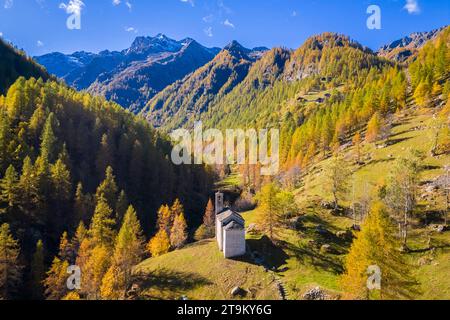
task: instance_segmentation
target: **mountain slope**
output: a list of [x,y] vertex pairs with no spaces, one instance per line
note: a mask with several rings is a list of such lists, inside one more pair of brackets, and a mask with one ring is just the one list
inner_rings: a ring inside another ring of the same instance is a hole
[[419,51],[419,49],[423,47],[425,43],[436,38],[445,27],[444,27],[427,32],[417,32],[384,46],[378,51],[378,55],[394,61],[402,63],[407,61],[416,56]]
[[250,68],[243,79],[237,82],[233,82],[233,86],[226,86],[224,90],[209,90],[211,83],[204,83],[206,78],[216,80],[215,76],[208,75],[208,68],[199,70],[179,83],[175,84],[150,101],[149,105],[143,110],[145,117],[155,126],[162,127],[166,130],[192,124],[194,120],[203,120],[207,126],[223,127],[247,126],[256,122],[260,125],[279,123],[291,105],[288,100],[295,99],[302,90],[327,87],[335,88],[345,83],[350,79],[355,82],[363,82],[372,68],[380,69],[391,64],[388,60],[378,57],[371,51],[345,36],[331,33],[326,33],[308,39],[303,46],[293,52],[280,48],[276,48],[264,53],[259,60],[251,64]]
[[39,78],[46,80],[50,78],[49,74],[41,67],[23,53],[13,48],[11,45],[7,44],[0,38],[0,95],[5,94],[8,88],[21,76],[28,78],[32,77]]
[[245,78],[253,61],[249,56],[250,51],[246,49],[236,42],[233,42],[227,46],[210,62],[201,68],[192,73],[182,80],[178,81],[161,92],[151,100],[143,111],[147,118],[154,126],[159,127],[163,126],[167,129],[187,125],[192,125],[194,119],[189,115],[198,115],[204,112],[213,99],[219,99],[228,93],[239,83]]
[[134,62],[128,65],[122,70],[115,70],[111,72],[100,75],[92,85],[87,90],[88,92],[106,97],[137,113],[145,104],[149,100],[156,94],[175,81],[182,78],[193,71],[210,61],[214,56],[210,51],[193,40],[187,40],[179,51],[174,53],[164,53],[154,57],[141,61]]
[[210,61],[219,50],[215,48],[206,48],[191,39],[185,39],[178,41],[169,38],[164,35],[160,34],[154,37],[137,37],[129,48],[122,51],[103,51],[97,54],[79,52],[69,55],[64,55],[60,53],[53,53],[35,58],[53,73],[64,80],[68,84],[79,90],[86,90],[92,94],[101,95],[120,104],[125,108],[137,111],[144,106],[147,101],[163,88],[188,74]]
[[35,58],[37,62],[46,67],[47,71],[52,74],[53,74],[59,78],[65,78],[67,75],[75,70],[83,67],[90,63],[96,56],[95,54],[81,51],[68,55],[63,54],[58,52],[46,54],[42,56]]
[[[209,107],[209,111],[201,116],[207,126],[230,127],[266,126],[278,125],[283,122],[286,116],[293,113],[297,122],[301,122],[305,115],[314,111],[321,104],[330,99],[332,91],[346,85],[360,86],[365,80],[372,69],[377,70],[390,65],[388,61],[377,57],[372,52],[346,37],[335,34],[325,34],[308,39],[297,51],[293,52],[278,48],[270,51],[252,67],[247,78],[223,99],[217,100]],[[304,102],[303,96],[308,93],[322,91],[326,89],[330,90],[327,94],[328,98],[318,97],[311,103]]]

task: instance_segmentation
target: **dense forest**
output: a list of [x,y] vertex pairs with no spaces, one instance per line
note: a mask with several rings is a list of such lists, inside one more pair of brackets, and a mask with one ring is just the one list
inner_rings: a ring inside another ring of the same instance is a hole
[[[186,218],[191,228],[200,224],[203,211],[212,182],[212,172],[201,166],[174,166],[169,158],[171,146],[167,139],[151,128],[149,124],[113,103],[78,92],[54,81],[32,78],[19,77],[0,98],[0,220],[2,225],[2,239],[8,239],[10,231],[21,248],[16,262],[21,264],[21,277],[12,283],[1,283],[1,297],[30,297],[29,281],[33,270],[29,267],[37,245],[42,247],[44,266],[49,266],[49,261],[57,252],[61,237],[65,231],[71,238],[81,223],[90,225],[96,212],[101,211],[103,222],[114,221],[110,226],[115,233],[121,225],[129,205],[133,205],[134,216],[143,232],[143,237],[150,238],[155,229],[158,208],[164,203],[171,203],[177,198],[181,200],[186,211]],[[2,61],[3,70],[17,64]],[[13,72],[24,70],[26,76],[29,66]],[[15,59],[28,61],[24,56]]]
[[36,63],[23,52],[16,49],[9,44],[0,39],[0,95],[5,94],[7,89],[13,84],[18,77],[22,76],[26,78],[34,77],[35,78],[41,78],[45,80],[49,79],[50,76],[45,69]]

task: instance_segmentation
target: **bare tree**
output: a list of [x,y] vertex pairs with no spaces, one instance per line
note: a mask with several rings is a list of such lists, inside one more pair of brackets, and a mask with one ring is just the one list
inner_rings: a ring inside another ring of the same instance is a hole
[[397,159],[389,175],[388,184],[386,190],[385,202],[394,214],[398,224],[400,237],[401,237],[404,249],[407,249],[407,242],[410,217],[416,205],[417,199],[417,192],[419,181],[421,154],[416,151],[410,151],[410,154],[406,157]]

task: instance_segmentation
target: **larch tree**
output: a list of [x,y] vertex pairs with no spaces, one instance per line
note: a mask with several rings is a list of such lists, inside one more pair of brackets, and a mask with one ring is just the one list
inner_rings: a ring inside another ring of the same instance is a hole
[[186,244],[188,237],[187,224],[184,215],[183,211],[182,213],[175,217],[170,236],[170,241],[172,248],[178,249],[182,247]]
[[209,199],[204,215],[203,220],[204,225],[210,228],[214,229],[215,225],[215,211],[213,203],[211,199]]
[[67,282],[68,276],[67,272],[69,265],[68,261],[63,261],[57,257],[55,257],[50,268],[47,273],[46,279],[44,281],[45,293],[46,299],[51,300],[60,300],[66,295],[68,291],[67,286]]
[[359,132],[357,132],[354,136],[352,140],[352,143],[355,149],[356,157],[356,162],[359,164],[361,161],[361,136]]
[[131,283],[131,276],[132,268],[141,261],[145,250],[145,244],[142,230],[136,212],[132,206],[130,206],[125,214],[122,225],[118,234],[116,241],[112,263],[102,282],[101,293],[102,297],[108,299],[124,299],[127,289]]
[[[343,290],[346,294],[346,298],[363,300],[370,299],[410,299],[415,289],[416,283],[410,274],[408,266],[399,250],[399,243],[395,235],[395,228],[392,224],[387,209],[380,201],[373,204],[369,214],[363,224],[359,233],[354,241],[346,258],[345,265],[345,271],[341,278],[341,283]],[[378,275],[370,274],[371,270],[377,270],[382,273]],[[371,282],[373,276],[375,283]],[[367,284],[377,285],[371,287]],[[376,283],[377,279],[381,282]]]
[[0,226],[0,299],[8,300],[14,297],[18,290],[22,280],[22,267],[19,262],[20,247],[18,241],[13,238],[8,224],[4,224]]
[[159,230],[165,230],[168,235],[170,234],[171,227],[172,223],[171,219],[172,215],[172,213],[169,206],[167,205],[163,205],[159,208],[158,213],[157,226]]
[[371,143],[375,142],[379,139],[381,132],[381,125],[382,127],[381,121],[381,117],[379,113],[377,111],[372,117],[368,123],[367,128],[366,138],[366,142]]
[[88,299],[93,300],[98,300],[101,296],[101,287],[103,278],[108,270],[111,264],[111,259],[112,259],[110,249],[104,245],[100,244],[92,248],[89,252],[87,260],[83,267],[82,278],[81,282],[83,283],[81,291]]
[[164,229],[160,229],[156,235],[150,240],[147,246],[147,249],[150,254],[154,257],[160,256],[169,252],[170,248],[170,239],[167,233]]
[[280,188],[276,184],[272,182],[265,185],[257,195],[256,198],[261,215],[259,218],[261,224],[263,228],[267,230],[269,234],[269,238],[273,241],[276,230],[280,223],[281,219],[279,211],[279,206],[277,196],[280,192]]
[[332,195],[333,198],[334,208],[336,211],[339,207],[339,200],[344,199],[347,195],[349,191],[349,180],[351,173],[349,169],[346,161],[340,156],[336,156],[332,158],[328,169],[327,176],[328,183],[327,184],[329,191]]

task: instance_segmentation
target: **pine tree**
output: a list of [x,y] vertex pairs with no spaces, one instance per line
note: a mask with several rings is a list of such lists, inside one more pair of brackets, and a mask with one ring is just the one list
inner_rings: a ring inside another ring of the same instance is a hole
[[35,300],[39,300],[43,298],[44,289],[43,286],[43,282],[46,276],[44,256],[44,248],[42,240],[39,240],[36,245],[36,249],[31,263],[31,286],[32,298]]
[[169,252],[170,248],[170,240],[165,230],[161,229],[149,242],[147,246],[147,249],[150,254],[154,257],[160,256]]
[[57,139],[54,133],[54,129],[57,122],[56,118],[54,113],[50,113],[45,123],[41,138],[41,156],[51,162],[54,160],[57,155],[56,149],[57,147]]
[[3,299],[7,300],[13,298],[19,288],[22,278],[22,268],[19,262],[19,257],[20,249],[18,241],[13,238],[8,224],[3,224],[0,228],[0,300]]
[[9,214],[13,213],[17,209],[19,198],[18,180],[18,176],[16,171],[11,164],[6,171],[5,175],[0,181],[0,213]]
[[184,215],[184,213],[182,213],[175,217],[173,225],[171,230],[170,237],[170,242],[172,247],[178,249],[182,247],[186,244],[188,236],[187,229],[187,224]]
[[72,187],[70,173],[68,169],[62,160],[58,160],[55,164],[51,166],[51,176],[53,188],[52,193],[52,197],[59,202],[66,202],[70,200],[72,195]]
[[95,245],[103,245],[107,247],[112,247],[114,242],[115,233],[113,229],[115,221],[112,217],[112,209],[108,205],[103,198],[100,198],[95,210],[89,230],[89,234],[92,240]]
[[36,175],[34,169],[33,165],[30,158],[26,157],[23,162],[22,173],[19,180],[18,188],[20,192],[19,206],[20,210],[27,220],[26,223],[37,222],[43,223],[42,219],[39,219],[38,214],[37,208],[41,208],[41,200],[39,197],[39,191],[37,187]]
[[[362,226],[362,230],[354,241],[346,258],[345,269],[346,270],[341,280],[342,287],[347,294],[348,298],[357,299],[410,299],[413,291],[415,282],[411,277],[403,257],[398,250],[400,244],[396,240],[394,226],[391,224],[387,210],[380,202],[374,204],[367,218]],[[381,290],[369,291],[367,284],[368,282],[368,268],[375,265],[381,269]]]
[[104,181],[101,183],[97,189],[95,197],[97,202],[102,198],[104,199],[110,208],[115,208],[117,197],[118,189],[112,167],[108,167],[106,170],[105,177]]

